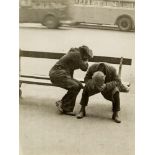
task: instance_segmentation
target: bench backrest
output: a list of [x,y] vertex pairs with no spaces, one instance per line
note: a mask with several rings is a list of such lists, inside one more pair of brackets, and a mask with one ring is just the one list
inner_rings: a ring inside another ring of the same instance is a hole
[[[22,57],[40,58],[53,59],[59,59],[64,55],[66,54],[64,53],[60,53],[46,52],[30,51],[24,50],[20,50],[19,56]],[[94,56],[91,60],[90,58],[90,62],[105,62],[113,64],[120,64],[121,61],[122,65],[131,65],[132,63],[132,59],[127,58],[123,58],[123,61],[122,58],[113,57],[101,56]]]

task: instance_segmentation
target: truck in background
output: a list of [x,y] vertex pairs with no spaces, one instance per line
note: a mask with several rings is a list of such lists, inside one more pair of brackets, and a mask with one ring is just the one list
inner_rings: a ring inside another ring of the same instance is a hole
[[61,21],[71,21],[68,23],[74,23],[79,24],[83,23],[88,24],[94,24],[112,26],[116,26],[122,31],[129,31],[134,29],[135,27],[135,4],[134,0],[20,0],[20,10],[19,15],[20,23],[40,23],[50,29],[57,28],[61,25]]

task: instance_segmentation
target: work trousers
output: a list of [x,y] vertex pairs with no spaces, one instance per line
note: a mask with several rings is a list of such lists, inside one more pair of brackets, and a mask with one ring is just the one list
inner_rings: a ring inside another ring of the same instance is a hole
[[67,73],[63,70],[58,70],[50,74],[50,78],[53,85],[59,87],[63,88],[67,90],[68,90],[66,94],[65,94],[61,100],[62,104],[62,108],[64,111],[65,112],[72,112],[74,109],[76,98],[78,94],[83,86],[81,82],[77,80],[72,78],[69,74],[65,74]]

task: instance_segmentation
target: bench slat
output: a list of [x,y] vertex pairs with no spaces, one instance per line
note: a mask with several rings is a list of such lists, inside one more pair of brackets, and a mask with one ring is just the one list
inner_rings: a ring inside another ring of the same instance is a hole
[[31,78],[24,77],[20,77],[20,83],[32,84],[41,85],[52,86],[52,84],[50,80],[41,79]]
[[[60,59],[63,55],[64,57],[65,53],[61,53],[47,52],[31,51],[24,50],[20,50],[20,57],[24,57],[39,58],[54,59]],[[113,64],[119,64],[121,59],[122,58],[115,57],[99,56],[94,56],[91,60],[90,58],[90,62],[105,62]],[[123,60],[122,64],[125,65],[131,65],[132,63],[132,59],[127,58],[123,58]]]
[[[42,85],[47,86],[55,86],[51,83],[50,79],[45,77],[46,78],[42,78],[38,76],[39,77],[35,76],[31,76],[23,75],[24,76],[20,76],[20,85],[21,83],[30,84]],[[127,86],[130,86],[130,83],[129,82],[125,82],[123,81],[122,83]],[[82,82],[84,87],[84,85],[85,85],[83,80]]]
[[25,78],[23,77],[27,78],[31,78],[40,79],[50,80],[51,79],[47,76],[34,75],[21,75],[19,76]]
[[48,83],[40,82],[32,81],[24,80],[20,80],[21,83],[30,84],[42,85],[47,86],[52,86],[52,84]]
[[[47,79],[35,76],[28,76],[24,75],[26,76],[21,77],[21,75],[19,80],[21,85],[23,83],[28,84],[34,84],[39,85],[50,86],[54,86],[51,82],[49,78]],[[84,86],[84,83],[83,84]]]
[[[25,78],[29,78],[32,79],[30,78],[38,79],[49,80],[51,79],[47,76],[33,75],[21,75],[19,76]],[[81,82],[83,83],[85,82],[81,79],[77,79]]]

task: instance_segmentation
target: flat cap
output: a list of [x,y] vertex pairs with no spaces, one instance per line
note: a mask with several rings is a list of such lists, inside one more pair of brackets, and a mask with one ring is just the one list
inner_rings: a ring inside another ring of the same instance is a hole
[[82,51],[85,56],[86,56],[90,59],[91,58],[93,58],[93,53],[91,49],[87,46],[84,45],[79,47],[80,51]]

